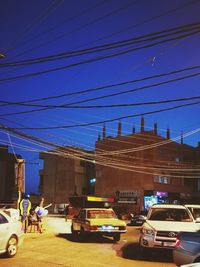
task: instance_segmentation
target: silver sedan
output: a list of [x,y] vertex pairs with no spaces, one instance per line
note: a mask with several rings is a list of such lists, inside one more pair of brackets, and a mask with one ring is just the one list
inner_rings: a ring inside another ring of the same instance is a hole
[[5,253],[6,253],[7,257],[12,257],[16,255],[18,248],[18,246],[22,243],[24,235],[23,231],[22,230],[22,226],[21,222],[12,216],[9,216],[9,212],[5,210],[0,209],[0,254]]

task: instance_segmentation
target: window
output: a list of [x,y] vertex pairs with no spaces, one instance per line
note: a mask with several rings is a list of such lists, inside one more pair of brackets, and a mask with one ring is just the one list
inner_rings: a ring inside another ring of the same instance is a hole
[[157,208],[153,209],[152,208],[152,212],[149,218],[149,220],[167,221],[172,221],[187,222],[191,222],[191,219],[188,213],[185,209],[166,209],[168,208],[160,209],[162,208],[155,209]]
[[1,213],[0,215],[0,224],[4,224],[9,222],[8,221]]
[[166,176],[155,176],[154,178],[154,182],[165,184],[170,184],[170,178]]
[[87,214],[87,218],[94,219],[108,219],[115,218],[116,216],[114,212],[115,211],[107,210],[89,210]]

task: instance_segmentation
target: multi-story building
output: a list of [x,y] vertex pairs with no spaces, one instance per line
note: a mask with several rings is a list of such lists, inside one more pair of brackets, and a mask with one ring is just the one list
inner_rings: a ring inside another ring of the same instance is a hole
[[73,147],[62,147],[52,151],[44,152],[40,152],[40,159],[43,159],[44,163],[43,170],[40,170],[40,182],[39,189],[45,200],[45,203],[52,203],[53,205],[63,203],[67,203],[69,197],[77,195],[84,195],[88,194],[92,195],[94,194],[94,190],[95,168],[93,161],[93,152]]
[[200,177],[198,169],[200,161],[200,146],[194,147],[184,144],[182,136],[179,143],[170,139],[170,130],[167,129],[165,137],[158,135],[156,122],[152,131],[146,131],[144,127],[144,118],[142,118],[140,132],[136,133],[134,128],[130,135],[122,136],[122,125],[119,121],[118,128],[118,133],[116,137],[106,136],[106,127],[103,128],[102,138],[99,137],[96,143],[95,151],[87,151],[79,148],[71,147],[62,147],[52,151],[44,152],[40,153],[40,158],[44,160],[44,168],[40,172],[40,191],[44,197],[46,203],[51,203],[56,204],[68,202],[69,197],[77,195],[93,195],[103,197],[115,197],[117,204],[122,206],[122,210],[130,206],[134,213],[148,208],[148,206],[155,202],[172,202],[176,201],[187,202],[195,202],[199,201],[200,191]]
[[16,203],[17,200],[19,195],[19,192],[24,192],[25,185],[24,182],[24,161],[21,156],[17,154],[13,154],[8,152],[8,147],[6,146],[0,145],[0,185],[1,183],[0,190],[0,203],[5,204],[9,204]]
[[96,174],[95,195],[102,195],[106,197],[111,196],[115,196],[118,204],[126,206],[129,204],[135,212],[145,209],[154,202],[171,202],[175,201],[188,202],[200,200],[200,188],[199,184],[200,178],[198,168],[200,161],[200,146],[194,147],[184,144],[181,136],[180,143],[170,140],[170,130],[167,129],[166,138],[157,134],[157,125],[155,122],[153,131],[145,131],[144,126],[144,118],[142,118],[140,132],[136,133],[134,128],[131,135],[122,136],[122,125],[119,121],[118,128],[118,133],[116,137],[106,136],[106,127],[103,128],[102,139],[99,137],[96,143]]

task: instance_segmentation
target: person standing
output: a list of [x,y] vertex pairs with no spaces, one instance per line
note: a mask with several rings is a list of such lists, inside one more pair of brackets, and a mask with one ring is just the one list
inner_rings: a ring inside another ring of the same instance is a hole
[[28,225],[28,217],[30,212],[31,206],[31,201],[29,200],[30,196],[31,195],[24,195],[23,199],[20,202],[19,207],[21,219],[22,225],[23,228],[25,233],[26,233]]

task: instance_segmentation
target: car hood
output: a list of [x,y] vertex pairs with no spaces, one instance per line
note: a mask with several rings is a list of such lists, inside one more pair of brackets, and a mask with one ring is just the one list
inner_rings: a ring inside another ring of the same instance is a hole
[[159,231],[183,231],[194,232],[198,230],[198,229],[197,225],[193,222],[183,222],[165,221],[153,221],[147,220],[143,225],[143,227],[153,228],[154,230]]
[[90,223],[90,224],[95,225],[106,225],[121,226],[126,226],[126,223],[124,221],[117,219],[89,219]]

